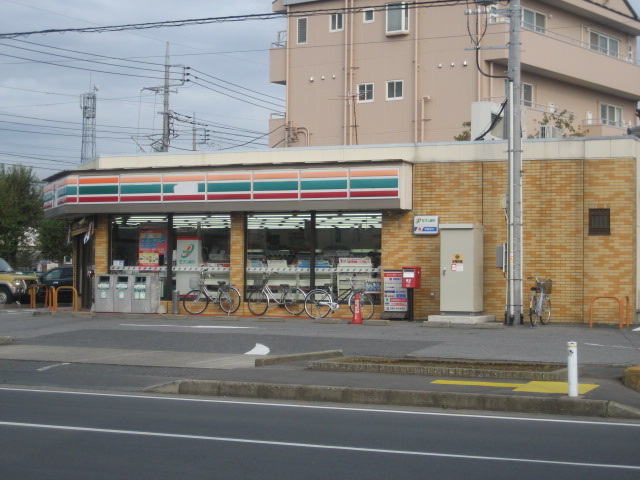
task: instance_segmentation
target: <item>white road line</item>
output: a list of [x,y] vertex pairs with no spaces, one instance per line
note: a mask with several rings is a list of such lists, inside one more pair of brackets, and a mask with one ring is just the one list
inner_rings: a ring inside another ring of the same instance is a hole
[[445,458],[490,461],[541,464],[593,468],[600,468],[626,470],[640,470],[640,466],[629,465],[594,463],[559,461],[535,459],[484,456],[440,453],[423,451],[397,450],[374,448],[302,443],[210,436],[141,431],[96,428],[24,423],[16,422],[0,422],[0,426],[19,428],[28,428],[91,433],[154,437],[234,443],[315,449],[383,454]]
[[66,363],[60,363],[51,365],[37,369],[37,371],[45,371],[56,367],[69,365],[71,363]]
[[590,343],[584,343],[584,345],[601,347],[612,348],[625,349],[640,350],[640,348],[636,347],[626,346],[606,345]]
[[567,418],[523,417],[495,415],[462,413],[450,413],[437,411],[389,409],[323,405],[315,405],[303,403],[278,403],[256,400],[232,400],[208,398],[198,398],[135,394],[111,393],[103,393],[79,391],[54,390],[11,387],[0,387],[0,391],[10,391],[28,393],[88,396],[166,401],[224,404],[239,405],[262,407],[290,408],[343,411],[353,411],[367,413],[410,415],[465,418],[527,422],[591,425],[606,427],[623,427],[640,428],[640,423],[600,420],[579,420]]
[[179,328],[202,329],[254,329],[258,327],[238,326],[232,326],[196,325],[195,326],[183,325],[159,324],[160,325],[140,324],[120,324],[120,326],[139,327],[162,328]]

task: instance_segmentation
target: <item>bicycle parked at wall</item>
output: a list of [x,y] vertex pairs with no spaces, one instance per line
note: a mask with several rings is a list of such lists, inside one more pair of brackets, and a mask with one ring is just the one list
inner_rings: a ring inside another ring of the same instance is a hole
[[549,297],[552,290],[552,280],[548,278],[540,278],[535,275],[527,278],[530,280],[535,280],[535,286],[531,288],[532,293],[530,299],[529,317],[532,326],[536,326],[540,321],[543,325],[547,324],[551,316],[551,301]]
[[297,287],[293,287],[288,284],[280,284],[281,291],[278,298],[278,292],[273,292],[268,283],[268,278],[273,272],[263,273],[262,286],[260,289],[252,291],[248,297],[248,306],[250,311],[255,315],[262,316],[268,309],[271,301],[280,307],[284,307],[291,315],[298,315],[304,311],[305,292],[301,289]]
[[229,285],[222,281],[217,281],[218,287],[216,291],[210,291],[205,281],[206,278],[210,278],[211,274],[203,271],[200,276],[199,288],[189,291],[183,298],[183,305],[185,310],[191,314],[199,314],[205,311],[210,302],[217,304],[226,314],[231,314],[237,311],[240,305],[240,293],[234,285]]
[[335,288],[333,284],[326,284],[321,288],[317,288],[309,292],[306,297],[304,306],[305,310],[309,316],[316,319],[326,317],[331,311],[335,311],[339,309],[340,304],[346,301],[353,315],[355,308],[355,295],[359,293],[360,305],[360,309],[363,320],[369,319],[373,316],[374,310],[374,303],[372,297],[365,292],[365,288],[361,287],[356,287],[356,274],[348,280],[351,287],[335,297],[333,293]]

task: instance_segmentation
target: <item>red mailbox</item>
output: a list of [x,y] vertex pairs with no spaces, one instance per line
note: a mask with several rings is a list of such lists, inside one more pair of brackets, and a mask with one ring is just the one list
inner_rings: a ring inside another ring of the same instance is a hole
[[412,289],[421,287],[421,267],[402,267],[402,287]]

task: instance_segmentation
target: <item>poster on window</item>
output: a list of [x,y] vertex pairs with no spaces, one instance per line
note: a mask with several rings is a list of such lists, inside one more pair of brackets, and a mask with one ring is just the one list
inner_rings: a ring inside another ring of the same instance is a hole
[[167,249],[167,239],[166,226],[163,224],[145,224],[140,227],[139,237],[138,258],[138,265],[141,266],[151,267],[160,266],[164,261]]
[[388,270],[383,273],[384,302],[384,312],[408,312],[408,300],[407,289],[402,287],[402,270]]

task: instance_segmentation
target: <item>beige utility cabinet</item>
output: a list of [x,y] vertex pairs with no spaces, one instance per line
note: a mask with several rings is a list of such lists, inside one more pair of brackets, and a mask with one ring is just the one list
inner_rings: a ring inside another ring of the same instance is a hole
[[442,315],[472,315],[481,314],[483,310],[483,226],[479,224],[440,224],[441,237],[440,248],[440,287],[441,291],[440,310]]

